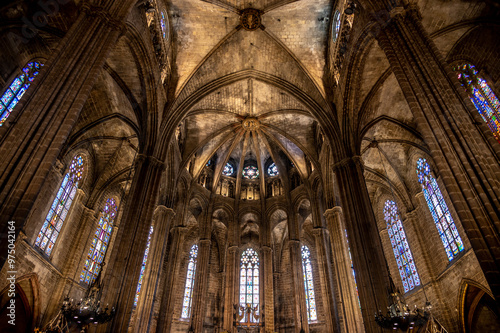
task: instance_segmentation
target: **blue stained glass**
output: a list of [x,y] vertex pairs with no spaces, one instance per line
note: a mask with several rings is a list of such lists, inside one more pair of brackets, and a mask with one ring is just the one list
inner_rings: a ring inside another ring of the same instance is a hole
[[269,176],[273,177],[278,175],[279,174],[278,169],[275,163],[274,162],[268,167],[267,171]]
[[[49,249],[46,242],[35,242],[36,245],[48,255],[49,255],[60,231],[72,202],[74,198],[74,195],[82,174],[84,166],[83,165],[83,158],[78,154],[72,161],[69,171],[65,176],[56,196],[53,202],[37,239],[43,239],[44,236],[51,237],[53,228],[56,228],[57,232],[52,237],[52,244]],[[75,191],[70,192],[70,188],[74,188]],[[50,224],[49,228],[46,227]],[[68,181],[70,179],[73,181]]]
[[483,78],[478,76],[478,72],[474,65],[468,64],[464,64],[454,67],[460,83],[466,90],[475,107],[492,132],[496,139],[500,142],[500,101]]
[[185,319],[189,319],[191,314],[192,300],[192,291],[194,288],[195,277],[197,260],[198,250],[198,245],[195,244],[190,248],[188,267],[186,275],[185,292],[183,301],[183,305],[181,314],[181,318]]
[[436,226],[449,260],[451,261],[459,252],[463,251],[463,243],[443,197],[435,178],[432,176],[430,167],[425,158],[420,158],[417,162],[417,171],[418,179],[422,187],[426,201],[430,210]]
[[340,18],[340,12],[338,11],[336,11],[334,15],[333,24],[332,38],[334,42],[337,40],[340,30],[341,21]]
[[233,166],[229,163],[226,163],[226,164],[223,169],[222,174],[226,176],[229,176],[233,175],[234,171],[234,170]]
[[163,12],[161,12],[161,17],[162,15],[160,22],[163,38],[166,38],[166,30],[165,17]]
[[259,170],[254,166],[248,166],[243,169],[243,178],[248,179],[257,179],[259,175]]
[[[148,237],[147,244],[141,267],[140,275],[136,291],[136,294],[134,300],[134,306],[137,306],[137,304],[139,297],[143,280],[147,261],[148,254],[150,247],[151,242],[151,238],[153,231],[153,226],[151,226],[149,232]],[[106,235],[106,239],[110,238]]]
[[103,259],[106,253],[108,242],[103,240],[105,233],[108,237],[106,238],[109,240],[112,229],[115,214],[111,213],[116,213],[117,209],[116,203],[114,198],[108,198],[105,205],[100,214],[100,218],[104,221],[104,225],[109,225],[108,231],[100,225],[99,225],[97,229],[89,251],[88,259],[84,266],[82,275],[89,276],[89,279],[85,278],[81,278],[80,281],[89,281],[92,283],[100,270]]
[[312,267],[309,248],[304,245],[301,247],[302,261],[302,267],[304,275],[304,284],[306,296],[306,300],[308,321],[312,322],[317,320],[316,311],[315,301],[315,297],[313,283]]
[[16,77],[4,93],[0,99],[0,126],[2,126],[5,122],[10,114],[6,109],[12,111],[18,103],[21,98],[25,92],[28,88],[30,84],[29,82],[33,82],[34,78],[38,75],[38,71],[35,71],[34,68],[39,68],[44,65],[37,62],[30,62],[22,69],[23,73]]
[[416,286],[420,285],[420,280],[416,269],[409,269],[414,266],[412,254],[406,239],[406,235],[399,217],[398,211],[395,201],[387,200],[384,207],[384,215],[388,230],[393,230],[389,234],[397,264],[404,288],[404,292],[411,290]]
[[[252,248],[248,248],[241,254],[240,265],[240,274],[241,278],[240,287],[240,306],[244,308],[249,304],[253,308],[257,308],[256,315],[258,315],[260,311],[259,307],[260,301],[259,270],[259,260],[258,253]],[[246,312],[242,313],[240,309],[240,315],[244,315],[240,322],[247,322],[248,318],[247,319],[248,314]],[[249,322],[260,322],[252,316]],[[247,280],[243,280],[245,276]]]

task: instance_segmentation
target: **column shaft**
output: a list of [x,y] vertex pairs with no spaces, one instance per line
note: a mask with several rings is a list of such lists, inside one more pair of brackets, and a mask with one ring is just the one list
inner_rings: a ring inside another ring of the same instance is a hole
[[158,206],[155,211],[152,239],[150,244],[149,257],[146,266],[143,280],[135,315],[135,319],[133,332],[148,332],[149,330],[153,315],[153,307],[155,302],[161,299],[160,294],[158,296],[162,263],[164,262],[168,241],[168,236],[172,219],[175,213],[172,209],[164,206]]
[[380,310],[385,310],[388,305],[388,297],[389,275],[376,223],[364,177],[362,163],[359,157],[351,157],[343,160],[335,165],[334,170],[346,219],[346,227],[351,246],[352,257],[358,280],[358,287],[364,324],[366,332],[380,332],[381,328],[375,323],[374,316]]

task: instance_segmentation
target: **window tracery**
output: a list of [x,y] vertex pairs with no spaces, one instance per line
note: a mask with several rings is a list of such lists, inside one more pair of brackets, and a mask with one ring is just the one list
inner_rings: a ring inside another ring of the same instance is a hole
[[312,268],[309,248],[304,245],[301,248],[302,260],[302,264],[304,283],[306,299],[307,310],[308,322],[317,321],[317,314],[315,298],[313,277],[313,273]]
[[452,217],[442,194],[436,180],[432,175],[430,166],[425,158],[420,158],[417,162],[417,167],[416,171],[418,176],[418,180],[422,187],[425,199],[427,203],[446,252],[447,256],[450,261],[464,249],[463,243],[459,235]]
[[229,162],[224,166],[222,174],[226,176],[230,176],[233,175],[234,171],[234,169],[232,165]]
[[68,173],[66,174],[54,200],[40,232],[35,241],[35,245],[45,252],[45,254],[50,255],[57,239],[76,193],[79,181],[82,179],[84,168],[83,158],[81,155],[77,155],[73,159]]
[[5,122],[22,97],[29,87],[31,83],[39,73],[39,71],[43,64],[35,61],[31,61],[22,69],[22,73],[16,77],[4,93],[0,99],[0,126],[2,126]]
[[194,286],[196,269],[197,261],[198,249],[198,245],[194,244],[191,248],[190,252],[187,272],[185,286],[185,290],[183,300],[181,315],[181,318],[185,319],[189,319],[191,314],[192,299]]
[[268,175],[271,177],[277,176],[279,173],[278,169],[275,163],[273,162],[274,163],[270,164],[267,170]]
[[243,170],[243,178],[252,180],[253,179],[257,179],[259,175],[259,171],[257,167],[253,166],[246,166]]
[[80,276],[80,281],[90,284],[95,280],[102,266],[102,263],[107,251],[113,228],[114,220],[117,214],[117,206],[114,198],[108,198],[100,214],[99,223],[89,250],[87,258],[82,272]]
[[405,293],[420,285],[420,279],[415,265],[413,259],[412,254],[407,241],[405,232],[402,225],[398,212],[397,206],[395,202],[390,200],[386,200],[384,208],[384,217],[387,224],[387,228],[400,275],[402,280],[404,291]]
[[496,139],[500,142],[500,101],[484,79],[478,76],[478,72],[474,65],[468,64],[464,64],[453,68],[457,73],[458,78],[462,86],[466,89],[470,99],[485,122],[486,122]]
[[[259,259],[258,254],[253,248],[248,248],[241,254],[240,269],[240,286],[239,301],[240,307],[246,308],[247,303],[253,308],[257,308],[255,315],[259,315],[260,309],[258,308],[260,304],[259,281]],[[240,314],[245,314],[244,315],[240,322],[248,322],[247,315],[249,315],[245,312]],[[259,322],[254,317],[250,318],[250,322]]]

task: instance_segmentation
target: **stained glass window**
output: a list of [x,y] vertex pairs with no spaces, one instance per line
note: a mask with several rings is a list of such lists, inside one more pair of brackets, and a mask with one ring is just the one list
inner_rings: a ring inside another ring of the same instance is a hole
[[50,255],[72,203],[78,187],[78,183],[82,178],[84,167],[83,162],[83,158],[81,155],[77,155],[72,161],[69,171],[65,176],[57,194],[52,204],[48,214],[36,240],[35,245],[44,251],[48,255]]
[[165,17],[163,12],[161,12],[161,17],[162,15],[160,22],[162,33],[163,34],[163,38],[166,38],[166,28]]
[[[239,301],[240,307],[246,308],[247,304],[256,310],[254,315],[258,315],[260,311],[259,306],[260,295],[259,290],[259,259],[258,254],[253,248],[248,248],[241,254],[240,271],[240,286]],[[239,322],[248,322],[248,314],[245,310],[243,318]],[[257,322],[260,321],[252,316],[249,322]]]
[[348,238],[347,231],[345,230],[346,241],[348,250],[349,257],[351,268],[352,276],[353,274],[354,284],[355,288],[359,307],[361,308],[359,297],[359,294],[357,286],[356,276],[352,259]]
[[191,248],[190,253],[185,286],[185,290],[182,307],[181,318],[186,319],[190,318],[192,302],[192,297],[194,286],[196,268],[198,251],[198,245],[193,245]]
[[113,227],[114,220],[117,213],[117,208],[115,199],[111,198],[108,198],[100,214],[99,223],[89,250],[87,259],[80,277],[80,281],[90,284],[93,282],[99,273],[104,258],[108,247]]
[[243,177],[247,179],[254,179],[258,178],[259,174],[259,170],[254,166],[248,166],[243,169]]
[[146,265],[149,253],[150,247],[151,238],[153,231],[153,226],[151,226],[150,229],[148,237],[147,244],[142,263],[141,268],[140,275],[136,291],[136,293],[134,301],[134,306],[137,306],[137,304],[142,285]]
[[309,248],[304,245],[301,247],[302,259],[302,265],[305,290],[306,298],[307,312],[308,320],[309,322],[317,320],[317,315],[314,290],[313,275]]
[[14,79],[3,95],[0,99],[0,127],[4,124],[8,117],[23,95],[29,87],[31,83],[38,74],[40,68],[44,65],[40,63],[34,61],[29,63],[22,69],[22,73]]
[[497,140],[500,142],[500,102],[485,80],[478,76],[478,72],[474,66],[470,64],[464,64],[453,68],[457,73],[460,83],[465,87],[472,102],[483,119],[487,124]]
[[387,224],[387,229],[402,281],[405,293],[413,289],[421,283],[413,260],[412,254],[407,241],[405,232],[403,228],[402,223],[399,217],[398,211],[395,201],[387,200],[384,207],[384,217]]
[[234,171],[234,170],[233,166],[229,163],[226,163],[226,164],[223,169],[223,175],[228,176],[229,176],[233,175]]
[[273,177],[279,174],[278,169],[274,162],[270,165],[269,166],[267,170],[269,176]]
[[420,158],[417,162],[417,168],[416,170],[419,182],[422,186],[424,195],[429,208],[440,236],[447,255],[450,261],[465,248],[448,208],[436,181],[434,177],[432,176],[430,167],[425,158]]
[[334,15],[333,24],[333,31],[332,36],[334,43],[337,39],[340,31],[341,20],[340,19],[340,12],[338,11],[336,11]]

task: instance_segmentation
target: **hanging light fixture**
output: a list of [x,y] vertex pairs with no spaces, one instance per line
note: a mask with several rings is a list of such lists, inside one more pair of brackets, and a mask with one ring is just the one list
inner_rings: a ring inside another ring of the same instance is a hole
[[70,327],[72,323],[79,327],[82,333],[86,332],[90,324],[98,325],[111,321],[115,314],[115,309],[113,306],[110,310],[107,304],[103,309],[100,301],[102,294],[102,286],[101,277],[102,267],[106,263],[102,262],[101,269],[96,279],[88,288],[84,297],[79,302],[75,303],[73,299],[65,298],[58,314],[48,323],[46,327],[41,330],[36,329],[35,332],[40,333],[55,333],[70,332]]

